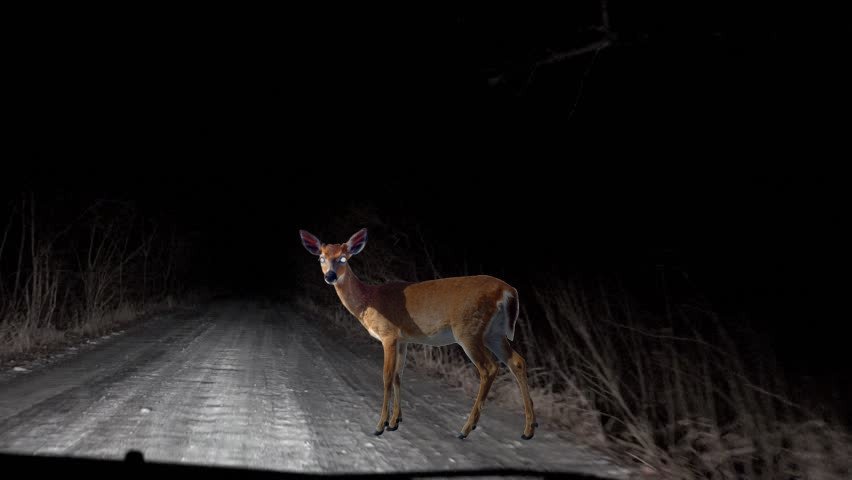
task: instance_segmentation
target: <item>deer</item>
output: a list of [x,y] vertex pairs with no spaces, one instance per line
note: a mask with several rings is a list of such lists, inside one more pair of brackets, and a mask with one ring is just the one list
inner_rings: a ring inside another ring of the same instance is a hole
[[[501,280],[488,275],[457,276],[416,282],[393,282],[382,284],[368,284],[361,281],[354,272],[350,260],[364,250],[367,240],[367,228],[362,228],[342,244],[325,244],[307,230],[299,230],[302,245],[310,253],[318,257],[324,281],[333,286],[342,304],[383,347],[383,401],[374,435],[397,430],[402,419],[400,406],[401,382],[408,344],[423,344],[437,347],[458,344],[477,369],[480,379],[479,389],[471,411],[457,438],[464,439],[477,427],[486,397],[500,369],[493,356],[509,368],[518,385],[524,406],[525,422],[522,438],[527,441],[533,437],[537,424],[527,382],[526,361],[511,347],[519,312],[518,290]],[[389,411],[392,389],[393,411]]]

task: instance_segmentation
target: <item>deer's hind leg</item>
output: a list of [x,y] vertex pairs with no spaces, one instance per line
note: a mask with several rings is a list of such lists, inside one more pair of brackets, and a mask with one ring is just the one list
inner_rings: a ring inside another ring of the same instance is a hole
[[466,438],[473,429],[475,429],[480,417],[484,402],[490,389],[492,384],[496,377],[500,366],[495,362],[480,338],[475,338],[459,339],[460,344],[479,372],[480,378],[480,384],[477,396],[470,414],[458,437],[462,439]]
[[525,426],[522,438],[529,441],[533,436],[537,425],[527,382],[526,363],[523,357],[516,352],[511,346],[507,338],[501,335],[497,335],[486,338],[486,345],[497,357],[501,362],[508,366],[516,380],[520,390],[524,406],[525,420]]

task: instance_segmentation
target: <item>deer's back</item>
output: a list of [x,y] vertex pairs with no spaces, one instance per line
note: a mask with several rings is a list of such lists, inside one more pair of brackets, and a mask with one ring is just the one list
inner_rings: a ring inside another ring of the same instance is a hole
[[365,319],[367,326],[375,331],[387,328],[397,328],[403,338],[423,338],[438,335],[463,323],[469,328],[477,328],[486,324],[496,312],[498,304],[510,296],[517,296],[517,291],[502,280],[486,275],[453,277],[414,283],[393,283],[374,287],[371,297],[371,310]]

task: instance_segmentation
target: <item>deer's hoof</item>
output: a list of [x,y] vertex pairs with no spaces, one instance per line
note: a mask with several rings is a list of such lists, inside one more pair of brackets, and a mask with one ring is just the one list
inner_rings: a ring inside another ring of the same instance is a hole
[[534,437],[534,433],[528,436],[524,434],[522,434],[521,438],[525,440],[529,440]]
[[464,439],[468,436],[462,433],[460,433],[457,438],[464,440]]
[[391,431],[396,431],[399,427],[398,423],[397,425],[391,426],[386,427],[386,430]]

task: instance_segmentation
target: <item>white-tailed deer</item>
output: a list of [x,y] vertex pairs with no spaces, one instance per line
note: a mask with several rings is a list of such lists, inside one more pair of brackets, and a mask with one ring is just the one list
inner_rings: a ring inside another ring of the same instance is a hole
[[[510,369],[518,383],[525,407],[525,425],[522,438],[531,439],[537,426],[527,383],[525,360],[510,346],[519,312],[518,294],[515,288],[496,278],[482,275],[448,278],[412,283],[365,284],[356,278],[349,261],[364,249],[367,239],[367,229],[361,229],[344,244],[325,244],[307,231],[300,230],[301,242],[310,253],[318,256],[326,283],[333,285],[345,308],[355,316],[371,335],[382,343],[384,352],[384,398],[375,434],[396,430],[401,420],[400,401],[400,377],[404,368],[407,343],[441,346],[459,343],[480,374],[480,388],[471,412],[459,435],[463,439],[476,427],[484,401],[499,369],[489,350]],[[389,421],[389,405],[393,385],[393,411]]]

